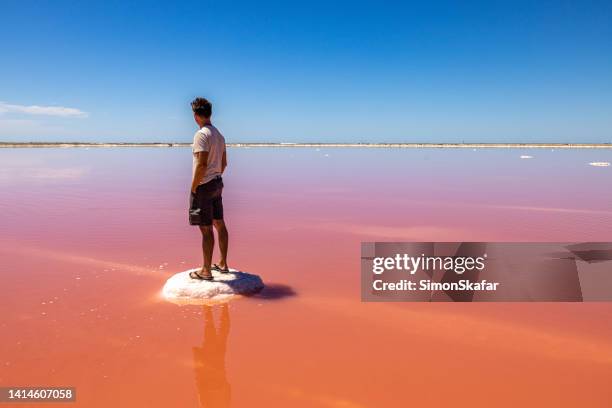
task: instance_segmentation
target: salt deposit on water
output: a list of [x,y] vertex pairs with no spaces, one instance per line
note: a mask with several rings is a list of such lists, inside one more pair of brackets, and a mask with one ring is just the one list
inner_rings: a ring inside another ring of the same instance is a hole
[[610,163],[608,162],[593,162],[589,163],[591,166],[602,167],[606,167],[610,166]]
[[214,281],[192,279],[188,274],[193,271],[199,271],[199,269],[191,269],[174,275],[167,280],[162,290],[162,294],[165,299],[174,303],[185,304],[198,304],[210,302],[222,301],[237,295],[247,295],[256,293],[262,290],[264,286],[262,279],[256,275],[230,269],[230,273],[221,273],[213,270]]

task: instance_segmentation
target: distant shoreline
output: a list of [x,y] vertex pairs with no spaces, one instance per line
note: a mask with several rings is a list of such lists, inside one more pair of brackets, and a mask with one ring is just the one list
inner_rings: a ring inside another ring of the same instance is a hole
[[[229,147],[247,148],[268,147],[294,147],[317,148],[435,148],[535,148],[568,149],[612,149],[612,143],[228,143]],[[191,147],[190,143],[99,143],[75,142],[0,142],[0,148],[55,148],[90,147],[94,148],[111,147]]]

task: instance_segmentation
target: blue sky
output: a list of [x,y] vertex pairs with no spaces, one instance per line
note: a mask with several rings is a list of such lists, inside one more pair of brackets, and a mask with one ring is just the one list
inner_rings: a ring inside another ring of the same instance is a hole
[[133,1],[76,2],[48,1],[30,2],[3,0],[0,9],[0,140],[23,141],[75,140],[82,141],[190,141],[195,130],[188,104],[198,94],[213,100],[215,121],[229,141],[405,142],[612,142],[612,3],[608,1],[546,1],[310,2],[220,2],[140,3]]

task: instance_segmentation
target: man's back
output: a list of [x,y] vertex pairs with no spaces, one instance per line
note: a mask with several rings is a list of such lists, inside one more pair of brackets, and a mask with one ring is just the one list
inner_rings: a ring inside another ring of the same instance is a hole
[[197,131],[194,136],[193,145],[193,152],[194,156],[193,161],[194,171],[197,164],[196,153],[201,152],[208,152],[208,157],[205,176],[199,184],[204,184],[222,174],[223,169],[222,164],[223,156],[226,147],[224,138],[217,128],[210,124],[207,124]]

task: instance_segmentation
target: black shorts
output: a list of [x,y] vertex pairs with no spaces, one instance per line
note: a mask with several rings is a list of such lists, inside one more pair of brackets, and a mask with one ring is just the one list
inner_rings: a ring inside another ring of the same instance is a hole
[[223,220],[223,211],[222,194],[223,184],[221,176],[198,186],[195,193],[190,193],[189,220],[190,225],[211,226],[213,220]]

